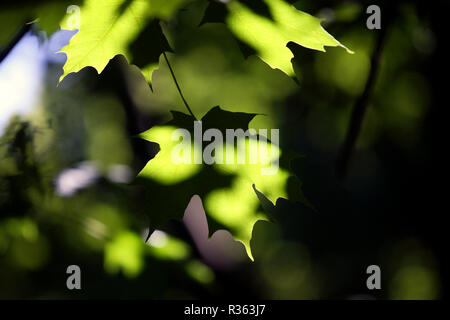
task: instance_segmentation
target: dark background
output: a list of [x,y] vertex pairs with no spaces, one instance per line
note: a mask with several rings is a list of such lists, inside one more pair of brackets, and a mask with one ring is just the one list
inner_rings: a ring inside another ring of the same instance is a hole
[[[136,100],[136,92],[129,86],[144,82],[121,56],[114,58],[100,76],[91,67],[69,77],[56,89],[55,84],[61,73],[62,62],[48,62],[44,83],[43,107],[51,121],[41,120],[39,116],[14,118],[2,138],[2,158],[12,157],[18,169],[10,171],[4,159],[0,168],[0,298],[148,298],[167,299],[190,298],[331,299],[439,299],[448,297],[445,288],[447,263],[444,257],[445,246],[446,183],[444,162],[446,158],[446,73],[448,66],[445,48],[446,30],[445,24],[450,8],[446,2],[416,3],[411,1],[382,3],[382,28],[386,28],[378,74],[355,149],[352,153],[345,178],[336,178],[336,161],[350,123],[351,111],[362,94],[370,71],[368,65],[380,31],[365,29],[367,3],[332,1],[301,1],[297,8],[323,18],[326,30],[357,53],[353,58],[340,48],[328,48],[326,53],[316,52],[291,44],[296,70],[302,76],[296,82],[270,70],[246,74],[247,93],[219,91],[217,105],[233,96],[242,97],[243,105],[222,106],[231,111],[254,112],[255,105],[275,117],[270,125],[281,130],[281,145],[306,156],[293,162],[293,171],[301,179],[303,192],[317,210],[284,199],[277,202],[278,225],[258,221],[253,234],[255,263],[241,255],[228,252],[223,261],[202,252],[184,225],[174,220],[162,229],[189,248],[190,254],[168,258],[155,252],[135,254],[146,263],[137,273],[126,274],[126,262],[117,269],[109,268],[104,255],[110,239],[94,239],[74,217],[95,218],[112,227],[116,233],[130,229],[136,231],[146,222],[141,213],[152,206],[151,201],[141,198],[140,191],[115,184],[103,178],[68,199],[53,196],[55,177],[63,170],[86,160],[108,161],[107,157],[98,159],[86,150],[94,129],[117,130],[115,137],[142,132],[155,123],[162,123],[170,109],[184,110],[173,87],[161,93],[158,89],[168,87],[171,80],[161,58],[159,71],[155,72],[152,84],[154,91]],[[197,67],[196,62],[215,58],[202,50],[193,59],[192,50],[213,45],[224,46],[221,39],[211,40],[207,29],[200,37],[195,29],[174,43],[181,49],[169,55],[181,86],[199,114],[205,113],[210,106],[208,93],[218,89],[205,87],[202,75],[182,71]],[[291,88],[257,105],[250,102],[256,81],[262,74],[272,91],[281,90],[276,84],[279,78]],[[66,290],[66,267],[71,264],[81,265],[82,273],[82,291]],[[383,289],[370,291],[366,287],[366,268],[373,264],[381,267]],[[40,131],[55,130],[45,157],[30,151],[30,145],[39,145]],[[138,143],[131,146],[135,157],[133,164],[142,162],[142,156],[155,151]],[[103,153],[126,146],[127,140],[108,147],[107,135],[97,138],[105,141]],[[237,66],[232,77],[224,83],[245,77]],[[69,214],[73,222],[58,218],[57,212]],[[7,6],[0,9],[3,15],[19,7]],[[123,242],[137,248],[132,237]],[[115,106],[117,117],[111,114],[110,103]],[[170,207],[170,198],[159,200]],[[238,54],[230,49],[224,56]],[[195,46],[189,46],[189,39],[195,39]]]

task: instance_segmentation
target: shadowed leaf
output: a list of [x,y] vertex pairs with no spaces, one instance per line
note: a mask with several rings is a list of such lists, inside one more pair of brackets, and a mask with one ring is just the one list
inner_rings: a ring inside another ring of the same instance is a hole
[[[251,259],[250,241],[254,223],[260,220],[272,219],[268,203],[274,202],[279,198],[289,198],[289,179],[294,178],[287,169],[282,167],[269,174],[262,173],[276,163],[276,157],[281,156],[281,163],[286,162],[278,146],[255,135],[237,137],[231,144],[226,141],[226,129],[240,129],[244,132],[256,114],[226,112],[219,107],[214,107],[201,119],[202,133],[210,129],[217,129],[222,134],[223,144],[213,150],[215,161],[209,165],[202,160],[202,154],[209,146],[209,142],[203,142],[203,146],[198,145],[198,132],[195,133],[193,117],[179,112],[172,112],[174,118],[164,126],[156,126],[140,135],[145,139],[160,144],[160,152],[145,167],[138,175],[137,182],[146,185],[151,208],[149,208],[150,227],[151,231],[170,219],[181,219],[184,211],[192,196],[198,194],[204,201],[207,216],[213,220],[210,224],[210,234],[221,228],[230,231],[234,238],[245,245],[248,254]],[[183,139],[180,143],[177,129],[186,129],[185,134],[195,141]],[[236,149],[246,155],[244,163],[238,161]],[[233,158],[228,162],[226,155],[229,147],[233,150]],[[301,199],[301,190],[297,189],[294,193],[299,193],[292,198]],[[174,154],[178,157],[180,145],[184,147],[180,158],[174,158]],[[256,150],[257,161],[250,161]],[[194,164],[196,155],[200,161]],[[266,154],[270,148],[270,157]],[[176,133],[176,140],[172,139]],[[256,192],[255,186],[260,191]]]

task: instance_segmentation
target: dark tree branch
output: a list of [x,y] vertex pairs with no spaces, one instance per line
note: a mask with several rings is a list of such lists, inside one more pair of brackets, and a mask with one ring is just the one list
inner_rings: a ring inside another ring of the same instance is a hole
[[0,64],[4,60],[18,43],[26,33],[30,31],[32,29],[33,25],[32,23],[24,23],[21,28],[15,35],[11,41],[9,43],[0,53]]
[[383,48],[391,19],[388,17],[384,22],[381,29],[378,32],[375,47],[371,56],[371,66],[368,78],[364,89],[360,97],[356,101],[351,116],[350,123],[345,140],[339,151],[336,161],[336,174],[339,179],[345,179],[347,173],[350,160],[358,138],[360,134],[367,109],[369,105],[373,90],[375,86],[379,70]]

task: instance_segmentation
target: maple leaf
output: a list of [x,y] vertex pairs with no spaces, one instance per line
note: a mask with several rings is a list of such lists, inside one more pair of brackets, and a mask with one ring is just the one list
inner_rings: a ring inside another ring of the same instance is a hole
[[[288,163],[290,154],[282,151],[275,144],[258,136],[242,136],[237,138],[234,145],[228,140],[214,148],[214,161],[207,164],[203,161],[194,161],[202,158],[208,148],[219,139],[210,137],[211,144],[205,143],[205,149],[197,143],[198,133],[192,116],[173,111],[173,119],[164,125],[156,126],[141,134],[142,138],[159,144],[161,151],[142,169],[137,178],[137,182],[144,184],[151,202],[150,223],[150,230],[154,230],[170,219],[181,219],[186,207],[193,195],[198,195],[203,199],[208,217],[212,219],[210,226],[211,234],[222,228],[230,231],[234,238],[244,244],[248,255],[252,259],[250,244],[253,226],[258,220],[271,220],[270,212],[263,212],[266,205],[261,206],[255,187],[270,201],[274,202],[279,198],[303,200],[299,183],[295,185],[294,191],[289,191],[290,179],[295,178],[284,164]],[[218,130],[224,139],[229,129],[246,131],[250,122],[257,114],[237,113],[222,110],[220,107],[214,107],[201,120],[202,132],[212,129]],[[264,171],[270,167],[280,155],[281,167],[270,174]],[[227,161],[229,148],[233,148],[232,161]],[[178,129],[183,129],[185,133],[181,142]],[[256,152],[259,158],[255,161],[249,160]],[[239,161],[239,154],[245,154],[245,161]],[[195,143],[191,143],[193,137]]]
[[[325,30],[321,25],[321,20],[297,9],[292,5],[282,0],[258,0],[254,2],[246,1],[247,5],[241,3],[245,1],[231,0],[226,5],[228,11],[227,15],[216,1],[210,4],[211,9],[206,11],[206,15],[211,14],[211,18],[207,15],[202,22],[216,21],[223,19],[238,39],[254,50],[259,57],[273,68],[279,69],[293,77],[294,71],[291,62],[293,54],[287,46],[290,41],[307,48],[322,51],[328,46],[345,48],[349,53],[353,53]],[[255,8],[263,8],[267,9],[269,17],[262,14],[266,10],[259,10],[255,13]]]
[[[60,51],[67,54],[67,61],[63,67],[64,71],[60,81],[70,73],[79,71],[85,67],[90,66],[96,69],[98,73],[102,72],[110,60],[118,54],[123,54],[131,64],[134,58],[130,52],[129,47],[134,41],[149,26],[153,26],[146,34],[150,42],[154,38],[158,39],[159,53],[171,50],[156,19],[156,18],[169,19],[186,0],[176,0],[168,1],[158,0],[154,1],[142,0],[86,0],[81,10],[80,27],[77,34],[71,39],[70,43]],[[143,71],[146,78],[150,80],[152,70],[147,69]],[[63,29],[71,29],[66,20],[61,23]],[[159,41],[162,37],[163,41]]]

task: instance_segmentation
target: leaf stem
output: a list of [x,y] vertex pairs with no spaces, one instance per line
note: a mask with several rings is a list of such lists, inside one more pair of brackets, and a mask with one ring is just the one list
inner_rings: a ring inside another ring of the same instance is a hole
[[186,100],[184,97],[184,96],[179,85],[173,70],[170,64],[166,54],[167,53],[163,52],[164,57],[171,73],[172,77],[174,81],[178,91],[189,113],[191,114],[193,118],[197,120],[197,119],[193,113]]

